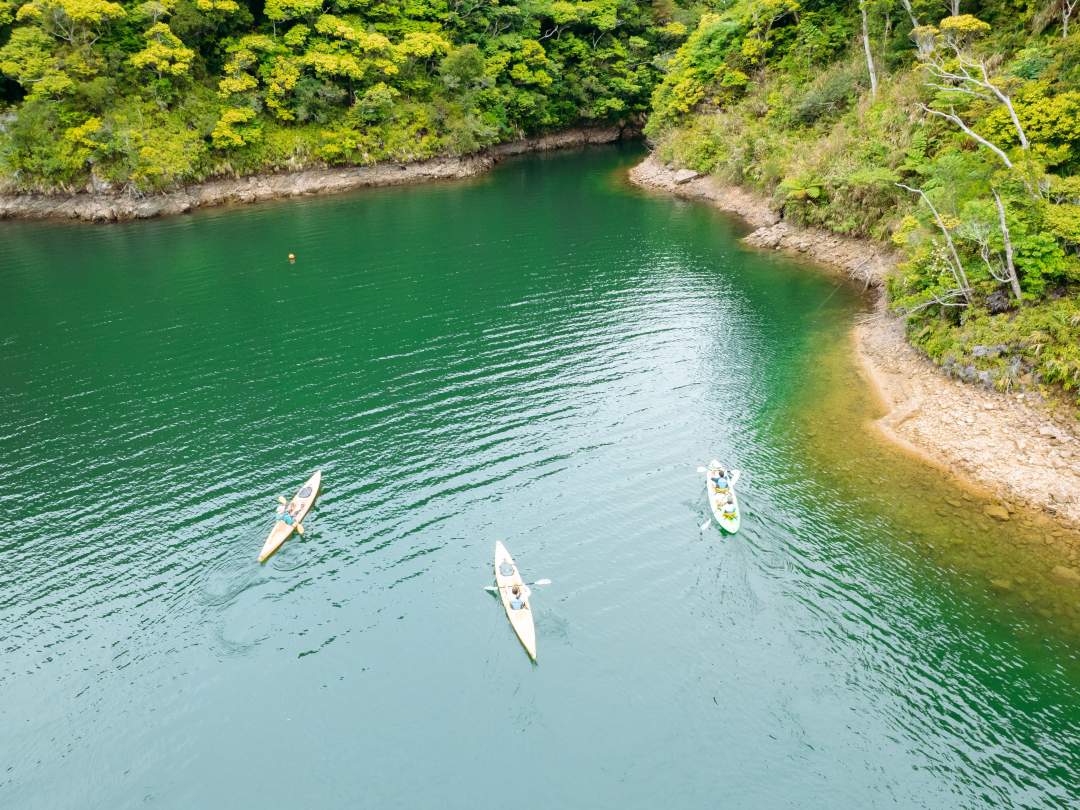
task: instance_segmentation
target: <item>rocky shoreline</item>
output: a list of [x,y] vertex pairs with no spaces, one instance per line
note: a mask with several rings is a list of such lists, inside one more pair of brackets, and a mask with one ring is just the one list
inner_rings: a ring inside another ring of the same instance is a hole
[[578,128],[497,145],[475,155],[460,157],[444,157],[406,164],[382,163],[369,166],[307,169],[234,178],[219,178],[161,194],[139,195],[104,191],[61,194],[0,193],[0,218],[54,219],[72,219],[96,222],[122,221],[187,213],[197,208],[234,203],[249,203],[281,198],[336,193],[367,187],[398,185],[473,177],[489,171],[500,159],[515,155],[614,142],[638,135],[637,131],[624,127]]
[[839,270],[865,286],[878,289],[874,313],[859,320],[852,333],[858,359],[887,413],[874,424],[881,434],[896,444],[989,491],[1000,502],[986,507],[988,516],[1006,522],[1017,504],[1025,502],[1068,524],[1080,525],[1080,430],[1075,423],[1059,421],[1025,394],[1006,394],[951,379],[906,341],[902,322],[886,310],[882,283],[895,266],[897,257],[877,244],[785,223],[762,197],[695,172],[669,168],[651,155],[629,172],[631,181],[640,186],[664,191],[682,198],[703,201],[743,218],[755,229],[743,240],[753,246],[784,250]]

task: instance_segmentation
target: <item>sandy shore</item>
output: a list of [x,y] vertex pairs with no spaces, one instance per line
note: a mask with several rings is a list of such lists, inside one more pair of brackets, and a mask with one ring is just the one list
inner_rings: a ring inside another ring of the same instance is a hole
[[621,127],[573,129],[498,145],[478,154],[464,157],[446,157],[405,164],[384,163],[359,167],[317,168],[233,178],[219,178],[161,194],[139,195],[109,192],[60,194],[0,193],[0,218],[71,219],[99,222],[119,221],[179,214],[203,207],[234,203],[248,203],[280,198],[335,193],[366,187],[397,185],[466,178],[487,172],[502,158],[519,154],[614,142],[638,133]]
[[1076,424],[1057,420],[1024,395],[1001,393],[953,380],[906,341],[902,322],[886,310],[881,286],[895,266],[895,256],[877,244],[784,223],[763,198],[743,189],[724,186],[713,177],[702,177],[691,171],[670,169],[651,156],[629,172],[633,183],[671,193],[683,198],[705,201],[745,219],[755,230],[743,240],[751,245],[784,250],[841,270],[865,286],[879,288],[874,314],[862,318],[853,329],[853,342],[862,368],[877,392],[886,414],[874,424],[887,439],[993,494],[1001,502],[985,507],[990,518],[1009,521],[1012,507],[1020,502],[1040,509],[1065,522],[1080,526],[1080,430]]

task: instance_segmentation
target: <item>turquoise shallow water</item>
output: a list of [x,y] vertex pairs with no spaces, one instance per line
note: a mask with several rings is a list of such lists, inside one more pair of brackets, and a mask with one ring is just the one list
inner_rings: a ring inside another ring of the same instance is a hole
[[[810,395],[823,385],[858,387],[839,362],[859,300],[850,289],[781,258],[740,249],[737,227],[708,209],[636,193],[620,179],[639,151],[606,149],[512,161],[477,181],[272,204],[106,228],[0,222],[0,279],[9,305],[0,329],[0,486],[7,494],[10,530],[0,543],[0,807],[26,808],[355,807],[468,808],[504,800],[573,808],[1074,806],[1080,796],[1080,654],[1067,616],[993,598],[979,568],[925,554],[926,530],[910,527],[889,476],[911,469],[860,434],[861,413],[846,415]],[[540,664],[530,665],[495,600],[486,594],[495,539],[504,539],[526,575],[555,580],[534,594]],[[697,465],[716,455],[742,467],[743,530],[732,540],[698,528],[708,515]],[[255,562],[279,493],[290,496],[315,467],[324,470],[324,492],[305,528],[263,567]],[[862,455],[848,470],[825,469],[812,437],[818,411]],[[932,541],[973,531],[961,513],[936,520]]]

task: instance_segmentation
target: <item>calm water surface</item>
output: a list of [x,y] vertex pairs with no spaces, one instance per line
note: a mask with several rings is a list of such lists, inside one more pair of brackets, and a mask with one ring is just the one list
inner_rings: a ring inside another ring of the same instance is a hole
[[[874,407],[851,364],[847,330],[863,304],[851,288],[778,257],[740,249],[737,227],[710,210],[629,190],[620,174],[640,153],[609,149],[510,162],[480,181],[275,204],[109,228],[0,223],[0,280],[7,305],[0,329],[0,476],[10,527],[0,541],[0,800],[2,808],[471,808],[511,801],[556,808],[1068,807],[1080,802],[1080,590],[1052,580],[1054,527],[1022,514],[1006,525],[983,522],[977,497],[876,442],[864,426]],[[535,594],[539,665],[529,664],[488,585],[494,540],[502,538],[527,576],[555,580]],[[696,466],[714,455],[743,467],[744,530],[732,540],[698,528],[708,515]],[[291,495],[316,467],[324,471],[324,493],[305,528],[264,566],[255,563],[279,494]]]

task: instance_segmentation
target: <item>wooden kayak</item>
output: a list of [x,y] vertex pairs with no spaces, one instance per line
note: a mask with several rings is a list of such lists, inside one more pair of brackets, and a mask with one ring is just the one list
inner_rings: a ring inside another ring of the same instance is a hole
[[[278,516],[272,529],[259,554],[258,561],[263,562],[273,554],[286,540],[307,514],[317,496],[321,481],[321,471],[316,471],[301,488],[285,508],[282,514]],[[292,523],[283,520],[284,512],[288,512],[292,517]]]
[[503,544],[496,541],[494,565],[496,582],[501,600],[508,618],[519,639],[532,660],[536,661],[536,640],[534,622],[529,597],[523,598],[523,607],[511,608],[512,594],[512,586],[517,585],[525,585],[511,556]]
[[714,459],[710,464],[706,476],[706,488],[710,507],[717,522],[724,531],[730,534],[734,534],[739,530],[741,521],[737,497],[734,490],[740,474],[738,470],[729,470],[729,487],[725,490],[721,490],[716,487],[712,480],[716,471],[722,469],[720,462]]

